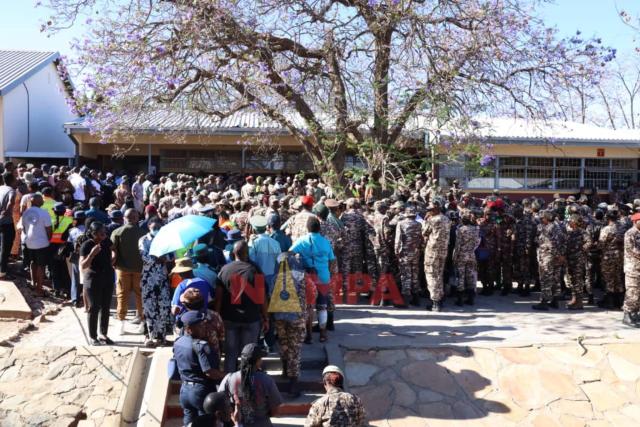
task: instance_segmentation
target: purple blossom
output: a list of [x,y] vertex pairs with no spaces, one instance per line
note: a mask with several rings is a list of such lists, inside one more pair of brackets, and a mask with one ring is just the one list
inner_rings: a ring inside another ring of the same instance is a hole
[[378,2],[377,0],[368,0],[368,6],[371,7],[376,7]]
[[485,167],[489,165],[495,160],[495,156],[489,155],[484,155],[481,159],[480,161],[480,165],[484,167]]

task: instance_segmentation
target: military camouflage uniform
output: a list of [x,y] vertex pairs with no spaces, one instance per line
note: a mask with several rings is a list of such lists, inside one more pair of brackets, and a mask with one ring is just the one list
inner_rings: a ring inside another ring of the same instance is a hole
[[623,308],[624,313],[636,314],[640,312],[640,231],[634,226],[625,233],[624,240],[624,268],[626,289]]
[[496,247],[497,250],[495,260],[495,279],[497,284],[507,289],[511,288],[513,280],[512,275],[512,259],[515,237],[513,221],[508,215],[504,215],[499,223],[496,224],[496,238],[497,242]]
[[359,398],[352,394],[344,392],[338,389],[331,389],[325,395],[318,399],[312,404],[305,422],[305,427],[358,427],[366,425],[364,406]]
[[514,267],[515,279],[519,285],[530,285],[532,281],[530,254],[535,251],[534,243],[536,234],[536,225],[533,221],[530,215],[524,215],[516,221],[515,228],[515,234],[516,238],[514,248]]
[[422,232],[425,244],[424,259],[424,266],[427,284],[431,299],[435,302],[440,302],[443,298],[444,291],[443,286],[443,271],[446,260],[450,234],[449,236],[451,221],[444,215],[440,213],[439,214],[429,217],[424,221]]
[[588,250],[585,276],[585,286],[587,294],[592,295],[594,286],[601,281],[601,270],[600,268],[602,255],[602,251],[598,243],[599,239],[600,233],[604,225],[600,220],[593,219],[586,229],[585,237],[586,239],[585,244]]
[[566,250],[567,265],[565,277],[565,282],[568,287],[577,301],[581,301],[583,297],[583,292],[585,276],[585,270],[587,254],[587,249],[585,237],[586,233],[580,226],[574,229],[570,228],[567,229]]
[[483,286],[483,290],[492,288],[496,277],[495,258],[497,251],[496,224],[489,218],[483,217],[478,221],[480,226],[481,242],[482,247],[489,253],[488,259],[479,263],[478,270],[481,282]]
[[391,272],[391,268],[394,258],[394,248],[395,234],[392,234],[392,228],[389,224],[390,219],[387,215],[377,211],[372,218],[372,225],[375,233],[375,237],[373,241],[374,245],[374,249],[380,274],[387,274]]
[[547,225],[541,224],[538,227],[536,241],[538,246],[537,253],[541,290],[541,299],[545,301],[550,301],[555,297],[560,295],[561,266],[558,261],[558,257],[563,255],[564,241],[563,234],[558,224],[551,222]]
[[[336,260],[336,265],[339,265],[344,243],[343,231],[333,223],[331,222],[320,219],[320,234],[330,241]],[[329,286],[328,299],[329,299],[327,307],[328,311],[334,311],[335,309],[333,286]],[[331,271],[332,275],[337,273],[337,271]]]
[[602,256],[601,267],[604,283],[605,281],[606,292],[613,293],[624,292],[624,287],[622,281],[622,275],[621,268],[623,260],[624,232],[623,227],[618,223],[605,226],[601,231],[599,239],[599,244],[602,250]]
[[343,266],[343,284],[346,289],[350,274],[363,273],[365,247],[366,249],[367,227],[368,225],[363,215],[354,209],[350,209],[341,216],[341,220],[345,227],[345,232],[344,236],[345,240],[342,262]]
[[292,216],[285,225],[286,229],[286,233],[291,236],[292,242],[294,242],[301,237],[308,234],[307,225],[308,218],[312,216],[315,217],[313,213],[304,210]]
[[475,290],[477,282],[477,265],[475,251],[480,243],[480,234],[479,227],[475,225],[461,225],[456,231],[456,245],[453,256],[453,261],[457,272],[458,280],[456,290],[463,291],[466,289]]
[[365,232],[366,236],[365,241],[365,262],[367,269],[367,273],[371,280],[371,291],[375,290],[380,273],[379,267],[375,250],[375,245],[376,233],[371,223],[365,220]]
[[399,269],[401,288],[401,294],[409,296],[413,294],[417,295],[419,291],[419,263],[422,246],[421,225],[412,216],[403,218],[397,223],[396,227],[394,247]]
[[[286,364],[287,368],[287,376],[290,378],[299,378],[301,362],[301,346],[306,334],[306,290],[304,277],[304,273],[301,262],[293,256],[289,256],[288,261],[291,269],[290,276],[293,280],[292,284],[287,283],[287,286],[295,286],[295,290],[298,296],[301,313],[272,313],[275,320],[275,330],[277,334],[279,351],[283,365]],[[289,293],[294,289],[288,288]],[[271,295],[272,298],[277,296]]]

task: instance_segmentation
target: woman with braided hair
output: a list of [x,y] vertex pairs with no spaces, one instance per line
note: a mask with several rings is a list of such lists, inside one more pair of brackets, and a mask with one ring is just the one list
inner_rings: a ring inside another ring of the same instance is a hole
[[230,396],[234,407],[232,417],[236,426],[251,427],[272,427],[270,417],[278,416],[278,409],[283,400],[274,380],[261,370],[262,359],[266,354],[264,348],[254,343],[249,343],[242,349],[240,360],[240,370],[225,376],[219,387],[219,391],[224,391]]

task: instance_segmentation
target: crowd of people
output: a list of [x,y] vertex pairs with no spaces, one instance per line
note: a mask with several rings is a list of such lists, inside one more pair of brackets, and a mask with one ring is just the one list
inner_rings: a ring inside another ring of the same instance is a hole
[[[497,190],[485,198],[475,198],[454,182],[444,191],[429,172],[386,193],[366,177],[349,183],[340,194],[320,180],[285,176],[270,177],[169,174],[160,177],[105,173],[85,167],[32,166],[4,163],[0,191],[0,278],[10,278],[9,262],[12,255],[28,270],[35,293],[52,293],[87,311],[88,332],[92,345],[113,344],[108,334],[111,299],[115,288],[119,334],[125,333],[129,296],[133,292],[136,303],[135,332],[145,335],[146,347],[169,345],[165,337],[177,330],[179,338],[173,343],[176,369],[182,379],[181,400],[187,425],[205,414],[204,401],[214,401],[217,387],[234,397],[233,419],[245,425],[255,425],[275,414],[281,397],[269,377],[260,373],[260,359],[278,346],[291,396],[297,396],[302,343],[312,343],[315,330],[323,343],[335,327],[336,297],[354,286],[369,297],[378,293],[380,304],[403,308],[423,306],[432,311],[442,311],[448,298],[456,305],[474,305],[479,281],[482,295],[519,293],[524,296],[540,290],[540,301],[531,307],[536,310],[559,309],[566,297],[568,310],[582,310],[587,303],[611,310],[623,309],[623,324],[640,328],[640,201],[630,189],[622,200],[610,205],[583,191],[565,198],[557,194],[549,202],[533,197],[514,202]],[[185,249],[157,257],[150,254],[152,243],[162,228],[176,219],[197,214],[216,219],[210,231]],[[330,397],[331,405],[315,408],[313,425],[329,425],[326,417],[363,420],[358,399],[346,393]],[[254,287],[259,276],[265,283],[265,301],[234,293],[233,286],[238,278]],[[301,273],[305,280],[294,280],[289,291],[276,287],[284,264]],[[268,311],[272,299],[288,299],[290,294],[298,296],[299,311]],[[325,386],[339,391],[345,374],[327,371]],[[327,414],[327,407],[342,415]]]

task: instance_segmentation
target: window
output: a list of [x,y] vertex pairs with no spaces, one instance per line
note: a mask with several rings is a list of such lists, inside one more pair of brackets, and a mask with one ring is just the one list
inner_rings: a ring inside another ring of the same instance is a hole
[[581,159],[573,158],[556,158],[555,184],[557,189],[576,189],[580,187]]
[[610,159],[585,159],[585,163],[584,186],[587,188],[596,188],[602,190],[609,190],[609,171]]
[[532,189],[553,189],[553,158],[538,158],[532,157],[527,159],[528,160],[527,173],[527,188]]
[[499,173],[498,186],[499,188],[514,189],[525,188],[526,182],[526,175],[525,171],[526,167],[526,157],[505,157],[499,159]]

